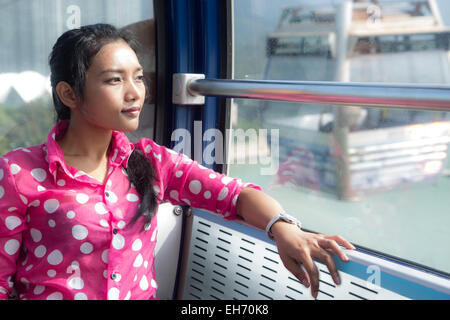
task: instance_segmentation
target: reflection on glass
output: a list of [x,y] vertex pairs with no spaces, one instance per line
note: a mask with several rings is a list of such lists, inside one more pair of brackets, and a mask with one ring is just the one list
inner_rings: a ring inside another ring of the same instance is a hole
[[153,2],[145,0],[122,1],[118,0],[99,1],[81,0],[36,0],[30,1],[0,0],[0,20],[2,24],[0,31],[0,155],[18,147],[24,147],[39,144],[46,140],[48,132],[53,125],[55,119],[53,110],[49,77],[48,56],[55,41],[65,31],[84,25],[103,22],[113,24],[118,27],[125,27],[135,22],[150,19],[153,15]]
[[[268,129],[279,128],[279,168],[275,177],[260,177],[260,182],[284,200],[283,205],[309,224],[309,228],[322,232],[340,233],[358,244],[445,271],[450,272],[450,259],[447,254],[440,258],[430,253],[429,248],[449,241],[449,234],[442,226],[450,227],[450,220],[445,213],[449,204],[444,195],[450,192],[450,184],[446,167],[450,137],[450,112],[370,108],[361,106],[346,107],[266,101],[261,102],[236,100],[238,115],[235,127],[249,127],[253,124]],[[277,8],[278,19],[273,31],[268,31],[265,38],[265,55],[261,78],[269,80],[331,81],[450,84],[450,28],[442,22],[448,11],[442,12],[436,1],[323,1],[318,5],[313,1],[290,1],[291,5]],[[231,166],[230,174],[240,175],[246,170],[239,166]],[[249,56],[249,51],[241,52],[237,41],[236,57],[239,63],[239,54]],[[236,77],[246,77],[239,72],[237,62]],[[428,251],[417,253],[417,247]],[[236,7],[235,20],[240,17]]]

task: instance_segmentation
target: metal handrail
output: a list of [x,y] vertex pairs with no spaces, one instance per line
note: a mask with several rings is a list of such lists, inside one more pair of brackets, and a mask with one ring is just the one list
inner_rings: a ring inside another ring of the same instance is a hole
[[344,82],[300,81],[238,80],[206,79],[193,79],[187,83],[188,93],[193,96],[208,96],[288,101],[321,104],[392,108],[417,109],[435,111],[450,111],[450,85],[434,84],[370,83]]

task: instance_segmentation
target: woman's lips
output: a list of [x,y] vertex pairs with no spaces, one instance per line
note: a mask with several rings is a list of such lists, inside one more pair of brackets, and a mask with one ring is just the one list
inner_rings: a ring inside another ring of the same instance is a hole
[[123,113],[129,116],[134,117],[138,116],[140,112],[140,108],[138,107],[132,107],[125,109],[121,111]]

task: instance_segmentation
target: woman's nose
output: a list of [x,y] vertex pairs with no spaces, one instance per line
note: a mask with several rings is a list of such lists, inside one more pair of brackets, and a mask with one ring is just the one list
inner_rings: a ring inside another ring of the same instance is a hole
[[128,101],[133,101],[140,100],[141,97],[143,93],[142,94],[142,89],[140,88],[138,84],[134,83],[134,81],[129,81],[127,84],[125,94],[125,100]]

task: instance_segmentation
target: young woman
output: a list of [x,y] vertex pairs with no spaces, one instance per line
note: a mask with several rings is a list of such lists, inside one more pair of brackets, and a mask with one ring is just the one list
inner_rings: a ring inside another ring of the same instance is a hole
[[275,240],[283,263],[305,286],[311,286],[312,295],[317,297],[319,277],[313,258],[318,258],[326,264],[335,282],[339,284],[339,276],[331,254],[335,254],[344,261],[349,260],[338,244],[354,249],[350,243],[338,236],[326,236],[304,232],[296,224],[279,217],[284,211],[280,205],[258,187],[207,169],[185,156],[157,144],[150,139],[143,138],[137,143],[130,143],[124,133],[137,129],[146,93],[142,69],[135,52],[135,45],[129,36],[109,25],[98,24],[67,31],[57,41],[49,58],[54,105],[59,119],[45,143],[33,147],[17,149],[0,158],[0,298],[7,299],[15,289],[20,299],[156,299],[157,286],[154,274],[154,250],[156,245],[158,204],[167,201],[176,204],[185,204],[219,213],[226,219],[235,219],[238,215],[255,227],[268,230]]

